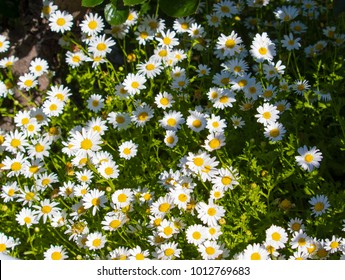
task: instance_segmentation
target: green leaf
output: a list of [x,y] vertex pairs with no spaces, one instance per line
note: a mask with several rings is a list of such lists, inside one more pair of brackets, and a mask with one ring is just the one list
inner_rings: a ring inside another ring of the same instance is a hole
[[118,25],[123,23],[127,20],[129,12],[129,10],[128,8],[122,9],[117,9],[117,7],[112,4],[107,4],[105,7],[104,12],[106,21],[110,24],[113,25]]
[[94,7],[103,3],[104,0],[82,0],[82,6],[87,7]]
[[343,0],[334,0],[334,4],[333,9],[334,7],[334,13],[335,15],[339,15],[341,13],[345,11],[345,1]]
[[131,6],[139,4],[142,4],[147,1],[145,0],[123,0],[125,6]]
[[160,3],[160,7],[163,11],[165,13],[169,16],[176,17],[180,17],[187,16],[193,14],[197,10],[200,0],[172,0],[174,1],[168,0],[161,0]]

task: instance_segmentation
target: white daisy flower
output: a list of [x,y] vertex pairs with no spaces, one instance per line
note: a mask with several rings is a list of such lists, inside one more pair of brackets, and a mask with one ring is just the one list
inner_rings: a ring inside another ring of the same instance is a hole
[[265,60],[272,61],[274,57],[276,54],[275,48],[275,44],[270,40],[266,32],[264,32],[260,35],[261,34],[256,34],[253,41],[251,46],[250,53],[253,57],[253,58],[259,62],[263,62]]
[[312,215],[313,215],[316,217],[320,216],[326,212],[329,209],[330,205],[327,197],[323,195],[316,195],[309,200],[309,204],[311,204]]
[[223,252],[223,250],[221,250],[219,245],[214,241],[213,241],[208,240],[203,243],[199,245],[198,246],[198,250],[201,254],[202,258],[205,260],[213,260],[220,256]]
[[49,249],[44,252],[44,260],[63,260],[68,259],[68,255],[66,251],[63,247],[64,246],[57,246],[51,245]]
[[49,25],[51,30],[55,32],[65,33],[66,31],[70,31],[72,27],[73,23],[73,16],[70,14],[64,11],[57,10],[49,15]]
[[319,149],[318,150],[315,146],[311,148],[306,148],[308,147],[304,145],[303,147],[298,148],[298,152],[300,155],[295,157],[297,164],[300,166],[305,170],[309,171],[310,172],[314,170],[315,168],[319,168],[320,164],[320,162],[323,158],[322,154]]
[[218,225],[218,220],[224,216],[225,214],[225,210],[222,206],[214,204],[212,201],[209,201],[209,205],[204,202],[200,202],[196,205],[196,209],[198,213],[198,218],[205,224],[209,226],[213,226]]
[[130,95],[132,95],[139,94],[141,89],[146,89],[146,88],[145,84],[146,80],[145,76],[138,74],[129,73],[126,77],[123,83],[125,90],[127,90]]
[[86,242],[85,244],[89,250],[93,250],[91,251],[102,249],[107,241],[106,238],[106,236],[102,235],[103,234],[99,232],[95,232],[93,233],[89,233],[87,236]]
[[29,71],[33,74],[38,77],[45,73],[48,73],[48,62],[45,60],[40,58],[36,58],[30,62]]
[[96,213],[100,208],[104,208],[105,204],[108,200],[106,196],[104,191],[100,191],[97,189],[92,189],[92,190],[83,196],[82,201],[83,199],[83,205],[85,209],[93,208],[92,209],[92,213],[94,217]]
[[80,26],[81,30],[89,36],[93,36],[96,35],[102,31],[104,27],[104,23],[102,17],[98,16],[98,15],[96,12],[95,14],[91,13],[85,15],[85,19],[81,22]]
[[133,157],[135,157],[137,153],[138,145],[132,142],[134,141],[131,140],[129,141],[127,141],[121,144],[118,149],[119,149],[120,157],[125,159],[128,160]]
[[25,74],[19,77],[18,85],[20,89],[27,90],[28,90],[37,86],[38,85],[37,76],[31,73],[25,73]]
[[31,208],[23,207],[20,211],[16,216],[16,220],[19,224],[23,226],[24,225],[28,228],[32,226],[33,225],[38,223],[36,216],[34,212]]
[[105,34],[102,35],[96,36],[91,40],[89,44],[88,51],[92,53],[95,56],[105,57],[106,55],[107,54],[111,52],[111,47],[115,45],[117,43],[110,38],[105,39]]
[[256,119],[257,117],[257,122],[264,124],[265,126],[269,124],[271,124],[275,122],[279,119],[279,112],[275,106],[268,103],[264,103],[263,106],[259,106],[257,109],[258,114],[255,115]]

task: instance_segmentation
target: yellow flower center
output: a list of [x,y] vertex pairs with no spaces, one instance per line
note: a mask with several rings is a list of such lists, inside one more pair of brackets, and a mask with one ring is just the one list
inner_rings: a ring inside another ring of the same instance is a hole
[[72,61],[75,63],[79,63],[81,59],[80,56],[76,55],[75,54],[72,58]]
[[107,45],[104,43],[98,43],[96,47],[98,51],[103,51],[107,49]]
[[307,156],[306,154],[304,158],[307,163],[311,163],[312,162],[314,158],[313,155],[309,154],[307,154]]
[[97,100],[93,100],[92,102],[92,106],[95,107],[97,107],[99,105],[99,101]]
[[160,103],[165,106],[169,104],[169,99],[165,97],[164,97],[160,99]]
[[172,118],[170,118],[167,120],[167,124],[170,126],[174,127],[175,126],[177,122],[176,123],[176,119]]
[[96,21],[94,20],[93,20],[88,23],[88,27],[92,30],[96,29],[98,25]]
[[170,235],[173,233],[173,229],[169,226],[168,226],[166,227],[165,227],[163,231],[165,235],[169,236]]
[[216,121],[212,123],[212,125],[214,128],[218,128],[219,127],[219,123]]
[[216,251],[214,247],[207,247],[205,250],[205,252],[209,255],[213,255],[215,252]]
[[64,95],[62,93],[59,93],[55,94],[55,96],[58,100],[63,101],[64,101]]
[[149,35],[146,31],[142,31],[140,34],[140,36],[142,39],[146,39]]
[[225,45],[227,48],[234,48],[236,44],[235,40],[231,39],[227,39],[229,40],[226,40]]
[[200,157],[197,157],[193,159],[193,162],[195,165],[200,167],[201,166],[204,164],[204,160]]
[[160,204],[158,209],[159,209],[160,212],[164,212],[164,213],[168,211],[170,209],[171,205],[168,203],[163,203],[161,204]]
[[273,240],[275,241],[279,241],[281,239],[281,235],[277,232],[275,232],[271,235]]
[[299,91],[303,91],[305,88],[304,84],[299,84],[297,87],[297,88]]
[[43,69],[41,65],[37,65],[35,68],[35,70],[39,72],[43,70],[41,69]]
[[271,130],[270,131],[269,133],[271,137],[275,137],[274,138],[279,136],[280,134],[280,133],[279,129],[275,128]]
[[186,202],[188,198],[189,197],[185,194],[181,194],[178,196],[178,200],[182,202]]
[[272,118],[271,117],[271,113],[269,112],[265,112],[262,114],[263,118],[268,119]]
[[218,93],[214,91],[214,92],[211,93],[211,98],[214,99],[218,97]]
[[147,64],[145,68],[147,69],[145,70],[151,71],[155,69],[155,65],[153,64]]
[[135,258],[137,259],[135,260],[144,260],[145,257],[144,256],[142,253],[138,253],[140,254],[136,254]]
[[314,206],[315,211],[317,211],[318,212],[323,210],[324,208],[324,204],[321,202],[317,202]]
[[51,212],[52,208],[51,206],[47,205],[45,206],[43,206],[41,210],[43,212],[41,213],[47,214]]
[[297,223],[293,223],[291,226],[291,228],[295,231],[299,231],[301,227],[301,224],[300,224],[296,222]]
[[194,231],[192,235],[193,239],[198,240],[201,238],[201,233],[197,231],[195,231],[195,233]]
[[25,200],[29,201],[33,199],[35,195],[33,192],[27,192],[25,195]]
[[339,243],[336,241],[332,241],[330,245],[331,248],[334,249],[338,248],[339,247]]
[[97,238],[99,239],[95,239],[92,241],[92,245],[95,247],[99,247],[101,244],[101,239]]
[[210,216],[212,216],[216,215],[217,212],[215,208],[211,207],[207,210],[207,214]]
[[163,42],[165,45],[169,45],[171,43],[171,39],[169,37],[165,37],[163,40]]
[[138,117],[139,121],[145,121],[148,117],[148,113],[147,112],[143,112],[139,114]]
[[264,97],[269,98],[273,96],[273,92],[270,90],[268,90],[264,92],[263,95]]
[[131,86],[133,87],[131,88],[137,89],[139,87],[139,83],[135,81],[133,82],[132,82]]
[[121,224],[122,223],[118,220],[114,220],[110,222],[109,226],[114,229],[119,227]]
[[219,139],[215,138],[208,142],[210,148],[212,149],[216,149],[220,147],[221,143]]
[[189,24],[187,22],[183,22],[182,24],[181,22],[181,28],[185,30],[187,30],[189,28]]
[[126,147],[123,151],[124,154],[126,155],[130,155],[131,153],[131,149],[127,148]]
[[110,175],[114,173],[112,172],[114,172],[112,167],[106,167],[104,171],[106,175]]
[[93,198],[91,202],[92,205],[95,206],[101,205],[100,204],[100,198]]
[[221,97],[220,97],[219,101],[223,104],[227,103],[229,99],[227,96],[223,96]]
[[31,174],[35,174],[39,171],[39,167],[35,165],[29,167],[29,172],[33,173]]
[[257,252],[253,253],[252,252],[250,259],[253,260],[261,260],[261,255]]
[[258,50],[261,55],[266,55],[267,53],[267,48],[263,47],[260,47],[259,50]]
[[163,49],[164,50],[160,50],[158,54],[160,57],[166,57],[168,53],[167,51]]
[[119,202],[122,203],[126,202],[128,197],[126,196],[128,195],[121,193],[123,194],[119,194],[118,199]]
[[222,78],[220,82],[224,85],[225,85],[229,84],[230,80],[231,79],[224,77],[226,78]]
[[80,146],[82,149],[87,150],[91,149],[93,145],[92,141],[90,139],[86,138],[82,141],[81,140]]
[[51,104],[49,108],[51,110],[49,111],[53,111],[57,110],[57,105],[55,104]]
[[1,243],[0,246],[0,253],[5,251],[7,248],[5,244]]
[[326,249],[322,248],[317,251],[317,255],[319,258],[323,258],[327,256],[328,253]]
[[171,248],[169,248],[164,251],[165,256],[169,256],[168,257],[174,254],[174,250]]
[[31,222],[31,218],[30,217],[26,217],[25,216],[24,221],[26,224],[30,224]]
[[61,260],[62,258],[62,254],[59,252],[53,252],[51,255],[52,260]]
[[169,144],[173,144],[175,140],[176,139],[172,136],[168,136],[166,139],[166,142]]
[[16,148],[21,145],[21,141],[18,139],[14,138],[13,140],[12,138],[10,145],[15,148]]
[[300,238],[298,241],[298,245],[301,246],[305,246],[306,245],[306,241],[305,238]]
[[11,170],[16,172],[17,171],[21,170],[22,166],[23,165],[19,162],[13,162],[11,165]]
[[6,193],[11,197],[14,195],[15,191],[14,189],[11,189]]
[[50,6],[44,6],[42,9],[43,14],[48,15],[50,14],[51,10]]
[[120,124],[123,123],[124,123],[125,119],[123,116],[116,116],[116,122]]
[[93,131],[95,131],[99,133],[100,133],[102,129],[101,128],[100,126],[96,125],[93,127]]
[[234,68],[234,72],[238,73],[239,72],[243,69],[239,66],[235,66]]
[[56,22],[56,23],[58,26],[62,26],[65,25],[66,21],[64,18],[58,18]]
[[192,122],[192,126],[197,127],[195,128],[199,128],[202,124],[202,122],[198,119],[197,119]]

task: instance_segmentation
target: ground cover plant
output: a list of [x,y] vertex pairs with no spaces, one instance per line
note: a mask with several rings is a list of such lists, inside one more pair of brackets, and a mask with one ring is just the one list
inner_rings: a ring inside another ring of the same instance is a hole
[[[111,25],[104,17],[104,6],[98,5],[88,10],[84,18],[78,20],[51,1],[43,0],[42,16],[52,31],[61,35],[59,62],[65,70],[57,83],[47,61],[40,56],[32,60],[27,73],[17,78],[10,70],[18,58],[8,55],[9,41],[4,35],[0,35],[0,104],[12,104],[12,111],[2,105],[0,114],[11,116],[16,126],[10,131],[0,130],[0,205],[0,251],[22,259],[320,259],[344,259],[345,251],[344,179],[345,175],[343,164],[345,146],[344,53],[345,27],[343,14],[334,12],[333,1],[299,0],[284,1],[254,0],[215,1],[201,0],[194,14],[171,18],[159,9],[159,1],[139,1],[127,7],[129,12],[123,24]],[[29,100],[38,90],[40,75],[47,75],[51,80],[49,88],[42,92],[43,104],[35,104]],[[30,108],[25,108],[13,98],[15,90],[28,97]]]

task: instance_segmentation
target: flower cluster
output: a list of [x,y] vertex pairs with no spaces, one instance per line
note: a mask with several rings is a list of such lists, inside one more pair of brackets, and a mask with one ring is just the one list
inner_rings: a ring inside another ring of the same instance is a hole
[[[13,114],[14,129],[10,131],[0,130],[1,203],[3,214],[11,218],[11,231],[0,227],[0,252],[11,251],[20,258],[24,252],[30,252],[32,258],[53,260],[72,259],[205,259],[312,259],[345,258],[344,229],[327,236],[314,236],[314,225],[325,223],[337,206],[332,190],[327,189],[329,174],[324,163],[326,145],[315,134],[322,110],[331,111],[331,95],[319,79],[299,65],[298,56],[314,60],[320,72],[324,50],[339,47],[345,35],[334,26],[328,26],[319,32],[322,39],[310,45],[308,34],[328,10],[323,8],[320,1],[201,1],[200,9],[195,15],[177,18],[170,22],[156,15],[131,9],[124,24],[111,26],[97,13],[90,10],[79,23],[66,11],[61,10],[51,0],[43,0],[42,16],[52,31],[60,35],[62,65],[69,73],[62,83],[51,84],[42,94],[43,102],[30,108],[15,110]],[[1,100],[13,100],[13,89],[29,96],[39,90],[39,76],[51,74],[47,60],[39,57],[32,60],[27,73],[19,77],[8,75],[17,59],[14,55],[0,59],[1,74],[0,89]],[[9,40],[0,35],[0,54],[9,51]],[[18,241],[13,238],[31,235]]]

